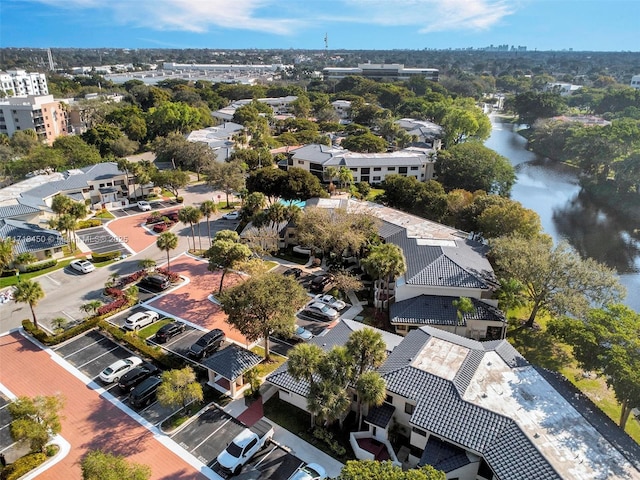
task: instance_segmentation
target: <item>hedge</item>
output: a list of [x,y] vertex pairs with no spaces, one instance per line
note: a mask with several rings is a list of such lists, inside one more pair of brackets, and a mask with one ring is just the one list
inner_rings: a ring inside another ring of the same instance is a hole
[[23,320],[22,325],[25,331],[42,343],[48,346],[56,345],[87,331],[95,328],[102,317],[97,316],[83,322],[59,334],[51,336],[44,331],[38,328],[36,328],[31,320]]
[[94,263],[98,263],[102,262],[116,259],[122,255],[120,251],[109,251],[111,252],[98,253],[92,252],[92,256],[91,261]]
[[31,453],[17,459],[16,461],[4,468],[0,474],[0,479],[5,480],[16,480],[44,463],[48,459],[45,453]]
[[28,273],[37,271],[45,269],[52,267],[56,265],[58,261],[55,259],[51,259],[42,262],[26,265],[24,268],[24,273]]
[[99,219],[88,219],[86,220],[82,220],[78,221],[76,225],[76,229],[80,230],[82,229],[94,227],[102,225],[102,221]]

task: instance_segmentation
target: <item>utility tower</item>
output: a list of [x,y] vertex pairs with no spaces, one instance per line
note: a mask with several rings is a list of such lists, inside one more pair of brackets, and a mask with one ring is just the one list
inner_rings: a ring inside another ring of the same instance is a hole
[[324,37],[325,51],[325,57],[328,57],[328,36],[326,32]]

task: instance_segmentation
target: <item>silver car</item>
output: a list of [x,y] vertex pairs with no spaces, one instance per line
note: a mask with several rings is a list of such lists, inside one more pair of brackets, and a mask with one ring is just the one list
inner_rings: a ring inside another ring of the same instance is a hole
[[314,302],[306,306],[303,313],[313,317],[318,318],[322,320],[329,321],[337,319],[339,315],[336,310],[323,303],[319,302]]

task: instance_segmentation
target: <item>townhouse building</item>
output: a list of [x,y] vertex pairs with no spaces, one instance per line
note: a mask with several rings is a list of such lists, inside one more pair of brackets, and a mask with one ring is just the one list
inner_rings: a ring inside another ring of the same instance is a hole
[[67,110],[61,102],[54,100],[52,95],[29,95],[21,97],[12,97],[0,102],[0,132],[12,136],[16,131],[34,130],[39,140],[51,145],[57,137],[68,134],[68,125]]

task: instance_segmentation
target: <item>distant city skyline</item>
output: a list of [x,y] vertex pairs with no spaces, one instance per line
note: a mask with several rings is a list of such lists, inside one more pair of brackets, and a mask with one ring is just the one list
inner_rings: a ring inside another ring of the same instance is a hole
[[0,47],[45,47],[178,48],[243,49],[258,48],[323,50],[327,46],[329,50],[483,48],[492,45],[526,46],[528,50],[639,51],[638,27],[640,16],[640,0],[236,0],[232,2],[221,0],[3,0],[0,4]]

